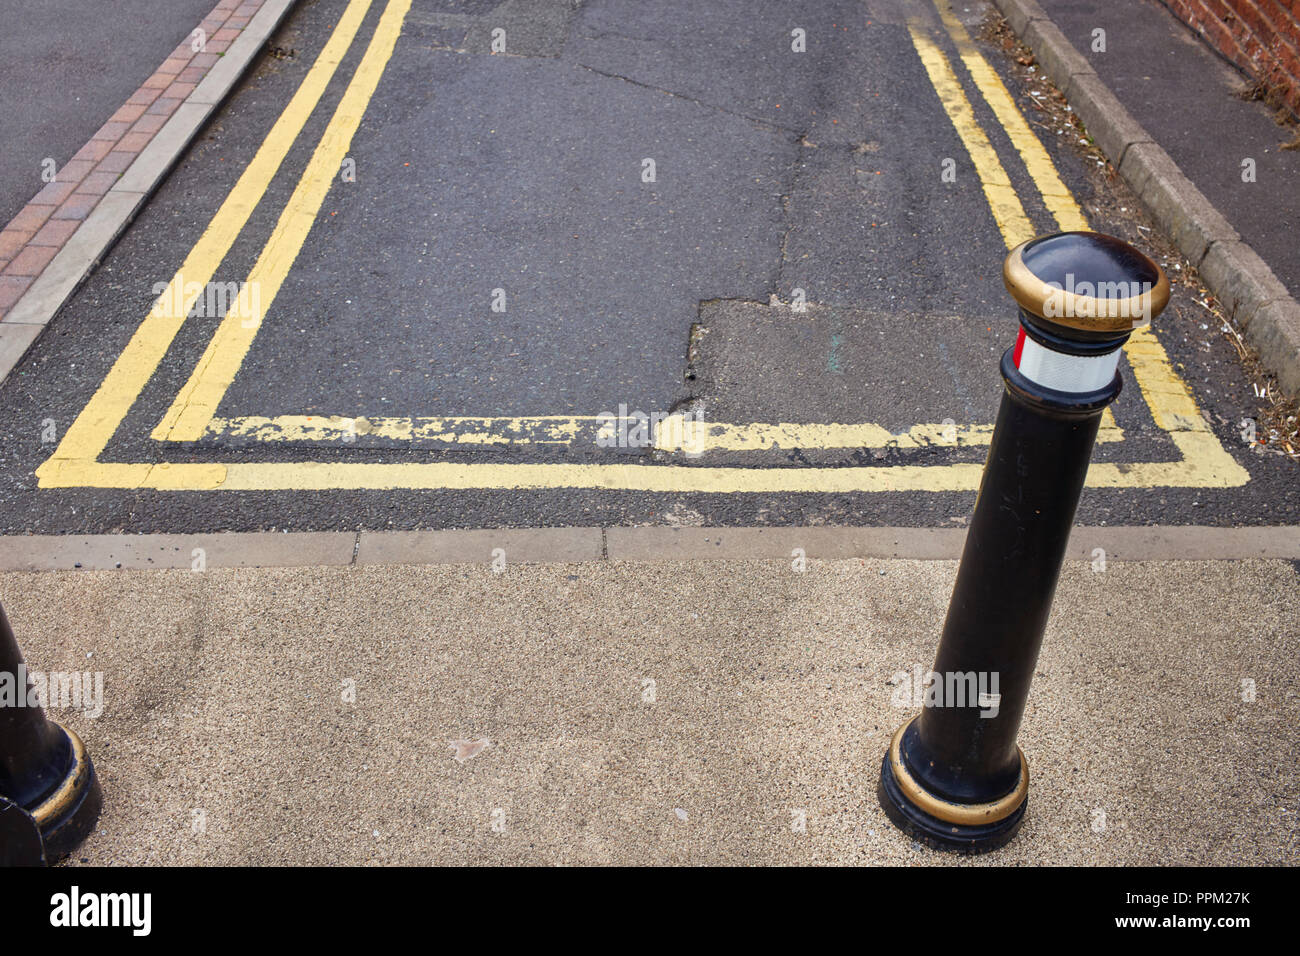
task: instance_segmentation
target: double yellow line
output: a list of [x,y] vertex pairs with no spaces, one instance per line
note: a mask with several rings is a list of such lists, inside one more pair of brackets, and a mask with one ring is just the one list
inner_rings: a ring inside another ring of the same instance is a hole
[[[966,69],[1018,153],[1060,230],[1086,230],[1090,227],[1068,188],[1064,185],[1048,153],[1032,131],[997,73],[976,49],[967,32],[945,0],[936,0],[936,7]],[[1036,234],[1005,171],[979,124],[945,55],[935,46],[919,23],[913,20],[908,26],[917,52],[959,135],[972,158],[990,204],[1008,247],[1015,246]]]
[[[1095,464],[1089,471],[1089,485],[1124,486],[1182,485],[1237,486],[1248,481],[1248,473],[1233,460],[1209,428],[1187,386],[1175,372],[1164,350],[1147,326],[1135,331],[1124,348],[1134,377],[1158,427],[1167,432],[1184,457],[1180,462],[1135,464],[1124,466]],[[1037,234],[1010,179],[981,125],[948,58],[933,40],[924,22],[916,17],[908,21],[908,29],[921,62],[974,165],[994,219],[1009,249]],[[1034,135],[1001,79],[975,47],[965,27],[955,15],[948,0],[933,0],[937,13],[968,74],[1015,149],[1060,231],[1090,230],[1091,226],[1038,138]]]
[[[792,492],[957,491],[977,488],[982,467],[974,463],[820,468],[724,468],[627,465],[316,462],[252,463],[103,462],[100,456],[163,359],[201,290],[212,278],[279,169],[352,44],[370,8],[372,0],[352,0],[315,63],[195,247],[55,451],[37,471],[40,487],[107,487],[179,490],[232,489],[244,490],[362,488],[600,488],[672,492]],[[261,314],[269,308],[304,242],[395,47],[411,0],[389,0],[365,53],[248,281],[259,283]],[[1215,439],[1155,337],[1141,329],[1126,346],[1130,363],[1157,425],[1168,432],[1185,457],[1178,462],[1092,465],[1088,479],[1090,486],[1230,486],[1245,483],[1247,476]],[[921,61],[975,166],[997,225],[1008,245],[1016,245],[1035,230],[948,60],[921,24],[912,22],[909,31]],[[939,15],[967,71],[1004,128],[1060,229],[1087,229],[1087,221],[997,75],[982,58],[945,1],[938,0]],[[211,431],[216,407],[248,353],[259,324],[238,310],[227,315],[152,437],[162,440],[194,440]],[[771,425],[723,426],[734,431],[714,436],[720,447],[750,448],[800,442],[807,434],[771,436]],[[883,435],[820,435],[821,442],[885,442]],[[261,422],[288,439],[298,427],[318,429],[318,423]],[[982,444],[987,435],[977,430],[966,436],[968,444]]]
[[[351,0],[311,68],[208,226],[79,416],[70,427],[50,460],[36,472],[43,482],[65,462],[92,463],[98,458],[159,365],[197,299],[220,266],[268,188],[345,57],[371,7],[372,0]],[[397,40],[411,0],[390,0],[363,58],[316,151],[248,281],[261,283],[261,310],[268,308],[290,267],[336,173]],[[256,332],[256,323],[248,323],[239,309],[228,313],[191,376],[153,436],[186,440],[200,437],[217,400],[229,384]]]
[[[361,61],[307,167],[247,280],[259,293],[259,315],[250,318],[237,309],[227,313],[190,376],[151,437],[158,440],[191,441],[200,439],[249,351],[265,311],[270,309],[308,234],[349,149],[351,142],[395,47],[410,0],[391,0]],[[370,2],[362,0],[361,15]]]

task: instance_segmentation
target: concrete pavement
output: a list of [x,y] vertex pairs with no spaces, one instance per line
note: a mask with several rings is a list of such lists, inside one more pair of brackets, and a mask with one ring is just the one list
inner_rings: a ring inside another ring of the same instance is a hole
[[[922,851],[892,828],[876,805],[873,788],[888,736],[912,712],[906,679],[930,663],[955,570],[951,561],[812,560],[801,574],[787,561],[592,562],[548,565],[468,565],[11,573],[0,575],[0,593],[32,667],[104,673],[103,714],[55,711],[87,741],[107,795],[100,827],[72,861],[96,864],[479,863],[952,863],[954,858]],[[1300,711],[1300,637],[1293,618],[1298,569],[1292,561],[1111,562],[1104,573],[1071,561],[1064,571],[1020,740],[1031,767],[1030,809],[1024,830],[1011,845],[975,864],[1294,864],[1300,860],[1300,770],[1295,759]]]

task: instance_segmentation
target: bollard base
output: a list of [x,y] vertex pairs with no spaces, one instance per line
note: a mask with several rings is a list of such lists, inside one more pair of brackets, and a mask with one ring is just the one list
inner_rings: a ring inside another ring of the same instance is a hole
[[67,856],[91,834],[98,820],[102,807],[102,794],[93,764],[80,739],[74,732],[56,724],[67,736],[72,746],[73,760],[60,786],[38,806],[29,811],[39,828],[43,844],[46,863],[52,864]]
[[917,841],[935,849],[972,855],[993,851],[1005,845],[1017,834],[1023,821],[1027,805],[1027,796],[1009,816],[990,824],[968,825],[950,823],[929,815],[909,801],[900,787],[894,773],[888,753],[882,762],[881,774],[877,788],[877,795],[882,808],[892,823]]
[[45,865],[44,847],[39,828],[31,816],[23,808],[0,796],[0,867],[33,867]]

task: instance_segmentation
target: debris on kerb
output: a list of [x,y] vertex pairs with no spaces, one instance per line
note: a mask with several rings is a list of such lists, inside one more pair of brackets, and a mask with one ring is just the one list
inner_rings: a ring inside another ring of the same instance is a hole
[[889,819],[917,840],[939,849],[978,854],[1003,846],[1017,834],[1027,809],[1028,763],[1016,741],[1055,589],[1102,414],[1120,393],[1119,352],[1134,329],[1161,313],[1169,300],[1169,283],[1159,267],[1136,249],[1115,238],[1091,232],[1067,232],[1034,239],[1013,249],[1004,262],[1004,282],[1019,307],[1020,328],[1015,345],[1004,354],[1000,365],[1005,388],[931,680],[958,693],[924,694],[921,714],[897,730],[883,759],[877,794]]

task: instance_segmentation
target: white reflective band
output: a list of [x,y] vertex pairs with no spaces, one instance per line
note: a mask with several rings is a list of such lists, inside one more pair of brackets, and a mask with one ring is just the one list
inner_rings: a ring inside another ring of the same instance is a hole
[[1082,393],[1097,391],[1110,384],[1117,370],[1120,352],[1118,348],[1111,352],[1097,356],[1078,356],[1057,352],[1046,348],[1025,334],[1022,328],[1016,352],[1018,370],[1027,378],[1039,385],[1063,392]]

